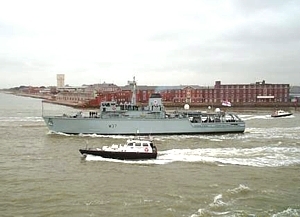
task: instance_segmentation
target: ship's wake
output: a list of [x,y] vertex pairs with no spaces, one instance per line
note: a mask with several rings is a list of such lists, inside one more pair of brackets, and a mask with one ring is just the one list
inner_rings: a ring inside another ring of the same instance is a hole
[[146,160],[128,161],[109,159],[88,155],[84,160],[91,161],[105,161],[122,163],[133,164],[141,164],[150,165],[155,164],[160,165],[172,163],[177,162],[198,163],[207,164],[212,164],[218,166],[235,165],[257,167],[278,167],[294,165],[300,165],[300,147],[265,147],[245,148],[209,148],[187,149],[174,149],[159,151],[157,159]]

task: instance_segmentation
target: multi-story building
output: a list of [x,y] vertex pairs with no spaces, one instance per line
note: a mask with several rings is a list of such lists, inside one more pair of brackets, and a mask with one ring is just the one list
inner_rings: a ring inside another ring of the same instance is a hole
[[85,104],[96,97],[96,96],[93,92],[89,91],[87,91],[87,87],[84,86],[80,87],[75,87],[65,86],[64,88],[60,88],[60,90],[58,94],[56,94],[56,101],[63,102],[78,104]]
[[258,105],[279,103],[281,104],[290,102],[289,94],[290,88],[290,84],[269,84],[264,81],[251,84],[230,84],[222,85],[220,81],[216,81],[214,88],[214,95],[215,93],[214,100],[215,102],[228,101],[237,105]]
[[[166,86],[162,87],[156,86],[138,86],[137,89],[136,100],[138,104],[147,104],[150,95],[155,92],[159,92],[163,99],[165,105],[176,106],[187,104],[199,106],[207,106],[209,105],[214,106],[221,105],[223,101],[229,101],[233,106],[274,106],[274,104],[283,105],[291,102],[289,94],[290,88],[290,84],[269,84],[264,81],[248,84],[221,84],[221,81],[216,81],[214,86],[210,87],[198,86],[199,85],[173,86]],[[106,100],[113,100],[119,103],[129,103],[131,98],[131,86],[123,86],[118,91],[104,92],[100,92],[97,98],[96,104],[99,105],[100,102]]]

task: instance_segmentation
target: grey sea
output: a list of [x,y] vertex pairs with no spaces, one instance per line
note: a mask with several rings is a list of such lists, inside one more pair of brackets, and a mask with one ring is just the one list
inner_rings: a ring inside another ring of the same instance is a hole
[[[19,217],[50,216],[72,217],[95,216],[152,216],[175,217],[230,216],[271,216],[275,217],[300,216],[300,112],[294,111],[294,115],[283,118],[270,118],[271,110],[243,110],[237,111],[241,118],[246,121],[246,132],[241,134],[179,136],[153,136],[159,151],[157,159],[142,161],[124,161],[104,159],[100,157],[89,157],[82,159],[78,148],[91,147],[99,147],[116,143],[122,143],[130,137],[121,136],[79,135],[74,136],[50,133],[41,118],[42,112],[61,113],[76,113],[75,109],[58,105],[49,104],[42,106],[41,100],[0,93],[0,139],[1,143],[0,160],[0,216],[4,217],[15,216]],[[229,108],[234,111],[234,107]]]

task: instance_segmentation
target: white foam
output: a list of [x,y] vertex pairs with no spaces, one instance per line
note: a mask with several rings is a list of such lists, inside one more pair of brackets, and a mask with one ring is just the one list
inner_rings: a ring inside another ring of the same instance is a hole
[[272,217],[287,217],[285,216],[293,217],[300,216],[300,209],[297,209],[289,208],[281,212],[279,212],[277,213],[272,215]]

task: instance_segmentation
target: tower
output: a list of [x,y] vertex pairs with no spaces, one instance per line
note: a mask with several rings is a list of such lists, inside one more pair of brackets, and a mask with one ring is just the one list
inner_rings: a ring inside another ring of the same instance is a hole
[[57,88],[63,88],[65,85],[65,75],[63,74],[57,74]]

